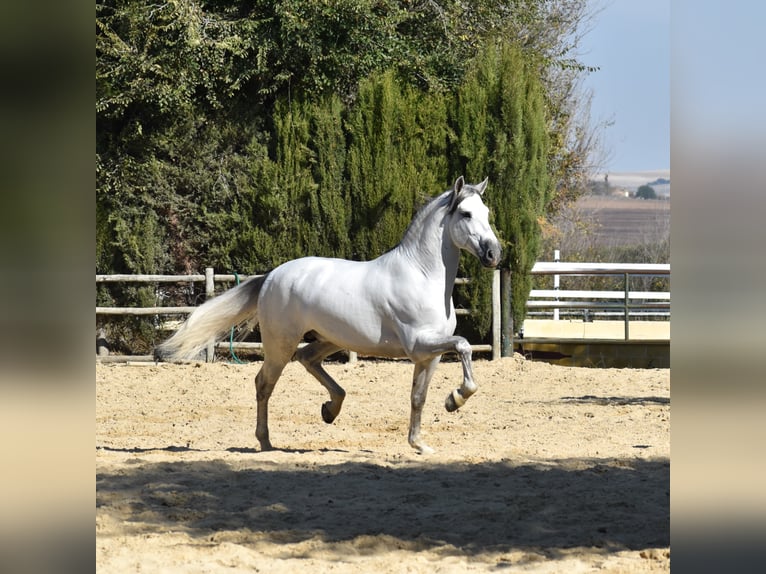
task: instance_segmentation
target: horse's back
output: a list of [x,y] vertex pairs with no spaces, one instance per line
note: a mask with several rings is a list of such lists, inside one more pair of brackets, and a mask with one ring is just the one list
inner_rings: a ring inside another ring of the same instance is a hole
[[368,286],[369,263],[334,258],[306,257],[284,263],[271,272],[269,282],[266,286],[267,292],[276,294],[294,304],[301,302],[307,305],[323,305],[326,300],[335,298],[340,295],[353,296],[360,296]]
[[365,347],[377,342],[383,329],[380,310],[382,302],[374,282],[370,282],[370,263],[329,258],[307,257],[287,262],[271,272],[262,290],[259,302],[259,316],[264,342],[270,336],[295,339],[310,331],[342,347],[355,349],[360,344]]
[[392,269],[381,259],[365,262],[315,257],[306,257],[285,263],[271,272],[263,288],[259,305],[259,314],[264,343],[269,333],[292,341],[310,331],[340,347],[366,354],[387,357],[402,357],[408,355],[405,340],[408,323],[419,321],[418,313],[426,314],[422,301],[414,306],[411,312],[404,313],[403,309],[410,305],[402,300],[402,280],[413,287],[413,299],[423,299],[424,294],[403,277],[401,270]]

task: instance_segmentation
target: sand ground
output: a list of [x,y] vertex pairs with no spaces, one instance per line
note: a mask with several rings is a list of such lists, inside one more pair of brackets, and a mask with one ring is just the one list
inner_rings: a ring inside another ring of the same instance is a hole
[[255,403],[253,380],[260,364],[96,365],[96,555],[98,572],[363,572],[396,573],[517,571],[524,572],[669,572],[670,565],[669,533],[670,379],[668,370],[591,369],[556,366],[523,360],[519,355],[498,361],[476,361],[473,371],[480,390],[455,414],[444,411],[444,398],[461,381],[460,363],[443,361],[433,378],[423,417],[423,435],[437,453],[419,456],[406,444],[412,366],[408,363],[361,361],[355,364],[328,364],[327,369],[348,392],[341,416],[330,426],[321,421],[320,406],[327,398],[324,389],[297,364],[289,364],[271,399],[270,428],[275,451],[259,453],[254,435]]

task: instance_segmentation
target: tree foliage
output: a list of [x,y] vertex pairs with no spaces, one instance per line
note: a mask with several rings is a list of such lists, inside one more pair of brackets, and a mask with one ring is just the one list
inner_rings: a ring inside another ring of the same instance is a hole
[[432,192],[446,187],[446,111],[443,98],[437,94],[426,94],[407,86],[400,86],[392,72],[361,83],[357,101],[349,119],[348,179],[352,222],[353,258],[370,259],[395,246],[409,223],[415,210]]
[[[514,316],[520,321],[528,287],[527,273],[538,250],[540,222],[556,196],[570,194],[583,172],[585,152],[578,147],[570,93],[584,69],[571,57],[586,2],[530,0],[495,1],[369,0],[166,0],[98,0],[96,7],[96,211],[97,273],[196,272],[206,266],[241,272],[264,272],[286,260],[308,254],[369,259],[392,247],[400,238],[415,209],[430,196],[445,189],[462,172],[470,182],[491,177],[487,199],[495,215],[495,226],[507,249],[504,263],[514,269]],[[465,258],[466,271],[479,278],[468,290],[469,306],[489,308],[489,274],[482,274]],[[488,313],[475,325],[480,333],[489,327]]]
[[656,199],[657,197],[656,191],[649,185],[642,185],[637,189],[636,196],[637,198],[646,199]]
[[[553,195],[553,187],[551,183],[549,117],[546,112],[543,86],[536,74],[533,64],[518,47],[507,43],[488,44],[479,55],[458,92],[455,116],[456,139],[454,149],[454,171],[466,173],[469,179],[478,180],[485,173],[493,184],[486,199],[494,216],[494,221],[504,248],[503,266],[511,268],[513,274],[512,309],[515,324],[521,324],[525,315],[525,305],[531,286],[529,272],[538,255],[540,240],[540,222]],[[475,297],[482,306],[487,305],[490,295],[489,279],[475,282]],[[481,277],[476,262],[465,262],[472,276]]]

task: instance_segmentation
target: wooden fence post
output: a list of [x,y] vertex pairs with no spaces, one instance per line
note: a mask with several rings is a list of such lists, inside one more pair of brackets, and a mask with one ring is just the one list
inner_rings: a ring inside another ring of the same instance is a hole
[[511,282],[512,280],[510,268],[501,269],[501,290],[501,357],[509,357],[513,355],[513,319],[511,309]]
[[[215,290],[214,277],[214,269],[208,266],[205,270],[205,290],[206,300],[211,299],[214,295]],[[206,350],[206,362],[214,362],[215,344],[214,342],[207,345]]]
[[492,296],[492,360],[496,360],[501,357],[501,279],[500,277],[501,271],[497,269],[493,271]]
[[[560,275],[556,274],[553,277],[553,290],[560,290]],[[554,263],[560,263],[560,250],[556,249],[554,252]],[[553,320],[558,321],[560,318],[559,309],[557,306],[553,311]],[[555,301],[558,301],[558,297],[556,297]]]

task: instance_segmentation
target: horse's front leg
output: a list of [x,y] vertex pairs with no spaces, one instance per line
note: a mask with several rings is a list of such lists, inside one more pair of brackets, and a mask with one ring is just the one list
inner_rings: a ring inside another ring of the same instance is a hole
[[465,338],[458,336],[434,337],[436,336],[420,336],[415,347],[415,355],[434,355],[452,351],[457,353],[461,360],[463,372],[463,380],[461,386],[450,393],[445,402],[446,411],[452,412],[463,406],[468,398],[475,393],[478,387],[473,381],[472,364],[472,350],[470,344]]
[[441,358],[441,355],[416,363],[413,378],[411,397],[411,410],[410,425],[408,439],[410,445],[421,454],[429,454],[434,452],[432,448],[427,445],[422,441],[420,433],[422,411],[424,406],[430,381]]
[[450,393],[445,400],[445,407],[448,412],[452,412],[463,406],[468,398],[475,393],[478,388],[473,379],[472,366],[472,350],[468,341],[461,337],[456,337],[463,340],[457,342],[455,346],[456,352],[460,355],[463,371],[463,380],[461,386]]
[[448,352],[455,352],[460,356],[463,369],[463,380],[461,386],[450,393],[445,402],[446,409],[450,412],[455,411],[465,403],[468,397],[476,392],[477,387],[473,380],[471,359],[472,355],[471,346],[465,338],[458,336],[440,336],[432,334],[422,334],[417,337],[411,352],[410,357],[416,365],[413,382],[411,418],[409,436],[409,442],[418,451],[424,453],[433,452],[420,440],[420,424],[422,408],[431,377],[443,353]]

